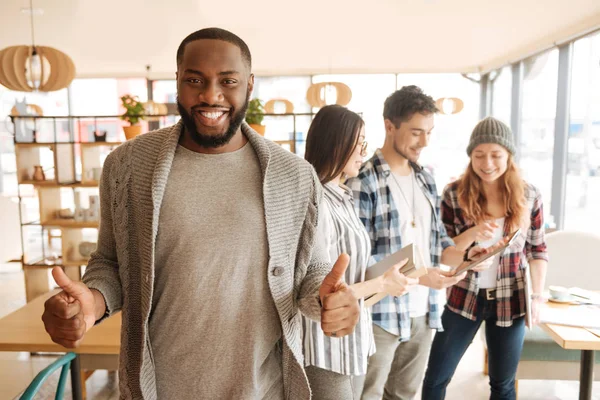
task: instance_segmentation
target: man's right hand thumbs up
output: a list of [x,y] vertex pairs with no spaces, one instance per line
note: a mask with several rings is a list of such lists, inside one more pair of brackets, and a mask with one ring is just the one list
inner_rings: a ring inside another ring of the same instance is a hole
[[[49,299],[45,302],[42,318],[46,330],[54,342],[68,348],[74,348],[78,346],[83,338],[84,334],[95,324],[96,318],[96,304],[97,300],[96,296],[86,285],[81,282],[76,282],[71,280],[60,267],[55,267],[52,272],[55,282],[64,290]],[[102,296],[99,291],[97,295]]]

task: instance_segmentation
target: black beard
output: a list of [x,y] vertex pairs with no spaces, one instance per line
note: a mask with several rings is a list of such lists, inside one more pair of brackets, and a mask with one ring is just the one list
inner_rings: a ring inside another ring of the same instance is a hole
[[[229,112],[231,116],[229,126],[226,132],[220,135],[213,136],[198,132],[194,119],[185,109],[177,99],[177,108],[185,128],[189,133],[191,138],[200,146],[207,148],[217,148],[228,144],[239,128],[244,120],[247,109],[249,105],[250,93],[248,93],[244,104],[238,112],[233,107]],[[203,104],[201,106],[210,107],[210,105]]]

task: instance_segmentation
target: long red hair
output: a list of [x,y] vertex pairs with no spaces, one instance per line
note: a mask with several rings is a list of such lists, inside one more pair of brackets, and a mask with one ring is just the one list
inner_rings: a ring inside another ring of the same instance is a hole
[[[503,175],[498,179],[500,195],[503,207],[505,220],[505,227],[512,231],[527,224],[527,207],[525,195],[525,183],[521,177],[518,169],[511,154],[508,154],[507,169]],[[464,174],[459,178],[457,190],[458,203],[467,219],[477,224],[485,221],[491,218],[487,211],[487,200],[481,179],[475,172],[470,161]]]

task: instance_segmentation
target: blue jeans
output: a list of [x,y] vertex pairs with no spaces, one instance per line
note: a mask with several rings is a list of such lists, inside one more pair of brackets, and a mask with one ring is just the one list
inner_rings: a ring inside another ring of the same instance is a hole
[[496,325],[496,300],[486,300],[483,296],[477,296],[477,305],[476,322],[468,319],[446,308],[442,316],[443,332],[437,332],[433,341],[426,373],[423,385],[422,400],[436,400],[445,398],[446,388],[452,377],[460,360],[471,343],[482,322],[485,321],[486,339],[488,349],[489,375],[491,391],[490,399],[516,399],[515,382],[515,376],[523,345],[525,330],[525,317],[514,319],[511,327],[500,327]]

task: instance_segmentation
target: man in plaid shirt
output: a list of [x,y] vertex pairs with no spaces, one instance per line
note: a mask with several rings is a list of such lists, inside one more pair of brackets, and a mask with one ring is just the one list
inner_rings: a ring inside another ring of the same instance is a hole
[[360,217],[370,236],[374,261],[379,261],[413,242],[420,251],[428,267],[428,273],[419,279],[419,285],[406,295],[399,297],[388,296],[373,306],[372,313],[376,352],[369,360],[366,379],[362,399],[408,399],[413,398],[421,383],[431,343],[431,334],[428,328],[441,330],[441,290],[451,286],[463,279],[465,274],[453,277],[437,268],[442,263],[456,267],[463,261],[464,253],[456,249],[452,240],[447,234],[440,216],[440,200],[433,177],[417,163],[421,150],[428,145],[434,122],[434,115],[438,110],[433,99],[416,86],[407,86],[397,91],[386,99],[383,113],[386,131],[384,146],[376,151],[372,158],[364,164],[358,176],[347,183],[353,190]]

